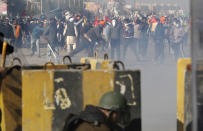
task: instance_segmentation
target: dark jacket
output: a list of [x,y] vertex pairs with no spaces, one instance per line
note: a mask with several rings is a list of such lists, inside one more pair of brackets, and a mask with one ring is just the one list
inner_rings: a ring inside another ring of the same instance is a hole
[[121,25],[120,24],[116,24],[116,25],[114,28],[112,25],[111,32],[111,39],[116,39],[116,40],[120,39],[121,35]]
[[74,22],[67,22],[67,30],[66,35],[69,36],[76,36],[74,26]]
[[91,124],[87,122],[84,122],[80,124],[80,126],[74,131],[111,131],[111,129],[107,126],[105,124],[101,124],[97,126],[96,126],[93,124]]
[[134,36],[134,25],[130,23],[128,24],[127,24],[126,28],[124,25],[123,32],[123,37],[126,38],[133,38]]
[[81,28],[80,33],[82,36],[86,33],[92,28],[91,24],[88,23],[86,24],[82,27]]
[[4,27],[4,31],[3,31],[5,38],[9,38],[13,39],[14,37],[13,27],[9,24],[5,24]]
[[88,38],[89,36],[92,41],[93,42],[98,42],[103,40],[102,35],[103,28],[99,26],[98,26],[94,28],[92,28],[87,32]]
[[0,20],[0,31],[2,34],[4,29],[4,25],[3,22],[2,24]]
[[[98,109],[98,107],[93,106],[89,105],[87,106],[86,106],[85,110],[81,112],[79,116],[78,117],[79,120],[73,120],[75,121],[71,122],[67,120],[66,123],[65,127],[63,131],[122,131],[121,129],[116,126],[112,126],[115,124],[110,123],[107,118],[105,114]],[[77,123],[76,127],[73,123]],[[71,127],[75,127],[74,129]],[[66,124],[69,123],[69,125]],[[71,124],[72,123],[72,126]],[[117,128],[114,128],[115,127]],[[71,128],[73,129],[70,129]]]
[[163,24],[159,23],[158,24],[155,30],[155,34],[154,39],[157,40],[163,40],[164,38],[164,32],[165,34]]
[[31,36],[32,34],[32,38],[37,39],[41,38],[40,37],[43,33],[43,28],[38,25],[37,24],[33,30]]
[[47,41],[48,39],[49,44],[52,46],[56,46],[57,42],[57,28],[56,23],[53,23],[49,25],[46,29],[44,33],[44,36]]

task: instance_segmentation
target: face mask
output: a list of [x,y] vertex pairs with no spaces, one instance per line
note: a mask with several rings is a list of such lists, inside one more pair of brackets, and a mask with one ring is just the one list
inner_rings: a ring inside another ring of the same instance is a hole
[[114,26],[115,28],[116,22],[117,21],[112,21],[113,28]]
[[69,21],[72,22],[74,21],[74,18],[70,18]]

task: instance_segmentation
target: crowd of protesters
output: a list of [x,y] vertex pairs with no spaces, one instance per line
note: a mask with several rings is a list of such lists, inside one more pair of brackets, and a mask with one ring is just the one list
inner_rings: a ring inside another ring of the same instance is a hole
[[49,61],[52,54],[56,59],[59,57],[61,50],[65,51],[68,55],[72,56],[86,49],[88,56],[92,57],[96,49],[99,48],[104,52],[110,50],[111,59],[120,59],[124,60],[129,50],[133,50],[136,61],[141,61],[145,59],[151,49],[147,47],[153,47],[154,51],[153,61],[158,62],[163,62],[166,54],[166,46],[169,53],[173,55],[175,60],[185,55],[184,48],[188,43],[190,23],[189,17],[171,15],[167,14],[163,16],[160,16],[153,13],[147,14],[142,14],[137,12],[129,13],[129,15],[121,16],[115,15],[103,16],[99,18],[94,14],[90,17],[80,13],[76,13],[74,14],[68,11],[63,11],[61,17],[53,17],[49,18],[45,16],[40,18],[31,18],[31,17],[11,19],[5,18],[0,20],[0,30],[4,35],[4,40],[11,44],[15,47],[15,51],[17,52],[19,48],[30,48],[30,56],[36,55],[39,57],[41,56],[40,51],[41,37],[47,44],[47,58]]

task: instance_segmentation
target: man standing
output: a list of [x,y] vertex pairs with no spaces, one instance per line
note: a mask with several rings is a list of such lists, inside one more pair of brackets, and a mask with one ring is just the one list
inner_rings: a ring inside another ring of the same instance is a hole
[[143,58],[147,55],[148,41],[148,34],[147,29],[148,31],[149,25],[147,23],[147,18],[145,17],[143,17],[139,25],[140,35],[139,45],[138,43],[139,47],[138,45],[139,49],[139,54],[142,59],[145,59]]
[[114,56],[116,52],[117,59],[120,59],[120,45],[121,31],[122,27],[121,24],[114,19],[113,21],[112,19],[112,25],[110,37],[111,41],[110,39],[111,43],[111,59],[112,59],[116,58]]
[[22,20],[18,19],[14,22],[14,29],[15,33],[14,31],[15,35],[15,42],[14,46],[16,51],[18,51],[16,50],[22,46],[22,35],[23,37],[22,33],[23,35],[22,30],[21,21]]
[[124,20],[123,34],[122,32],[123,36],[123,59],[127,58],[126,57],[127,51],[129,46],[135,54],[138,59],[136,43],[135,45],[134,42],[134,26],[132,22],[129,18],[127,18],[125,19]]
[[40,49],[39,45],[40,37],[43,33],[44,29],[43,31],[43,23],[39,23],[39,25],[36,25],[33,30],[31,36],[31,46],[32,52],[31,56],[33,56],[35,52],[36,50],[37,52],[38,57],[40,57]]
[[125,98],[124,97],[124,96],[119,93],[115,92],[106,92],[101,98],[98,106],[88,105],[86,107],[84,111],[82,111],[76,119],[70,119],[70,116],[66,121],[65,126],[63,130],[64,131],[122,131],[123,129],[117,125],[117,123],[119,120],[118,116],[122,111],[126,111],[127,107],[127,103]]
[[174,52],[174,54],[175,60],[179,60],[178,59],[181,55],[181,44],[183,44],[183,38],[185,37],[183,37],[185,33],[184,33],[183,29],[180,24],[180,21],[176,19],[175,19],[172,26],[170,34],[171,45]]
[[53,18],[51,18],[50,21],[50,23],[46,29],[44,33],[45,38],[48,42],[47,53],[48,61],[52,60],[51,59],[51,55],[52,53],[55,58],[55,61],[58,62],[58,52],[59,54],[58,50],[58,46],[57,33],[57,29],[56,20]]
[[68,53],[72,51],[76,48],[76,33],[77,35],[76,30],[76,28],[74,24],[74,18],[71,17],[67,22],[65,27],[64,32],[63,34],[66,39],[66,45],[67,51]]
[[158,23],[156,27],[154,35],[155,47],[155,55],[154,60],[157,61],[161,62],[162,63],[164,59],[164,28],[162,22],[161,24],[159,20]]
[[5,20],[4,29],[4,34],[5,36],[4,41],[8,42],[10,44],[12,43],[10,42],[14,40],[14,35],[13,28],[10,24],[8,19]]

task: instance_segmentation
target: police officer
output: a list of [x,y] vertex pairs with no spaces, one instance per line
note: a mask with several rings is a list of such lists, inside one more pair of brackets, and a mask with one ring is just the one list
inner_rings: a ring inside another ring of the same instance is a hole
[[85,110],[80,113],[78,117],[75,117],[78,119],[74,119],[69,117],[66,121],[66,123],[63,131],[122,131],[123,129],[117,125],[118,120],[119,121],[118,117],[120,113],[126,109],[127,109],[126,99],[125,100],[124,96],[119,93],[115,92],[106,92],[101,98],[98,106],[88,105],[86,106]]

